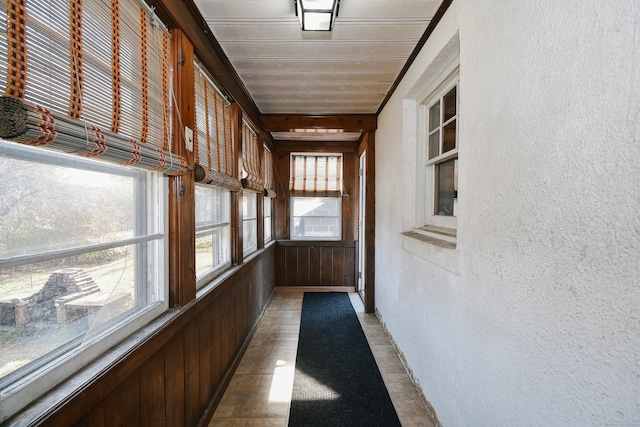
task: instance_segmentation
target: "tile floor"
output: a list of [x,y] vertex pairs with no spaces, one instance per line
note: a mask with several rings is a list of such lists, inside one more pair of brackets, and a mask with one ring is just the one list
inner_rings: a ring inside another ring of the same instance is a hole
[[[208,427],[287,427],[291,396],[293,384],[303,293],[277,291],[262,319],[251,342],[236,371]],[[430,427],[434,425],[427,413],[425,407],[376,317],[365,313],[362,302],[357,294],[353,293],[350,298],[360,321],[403,427]]]

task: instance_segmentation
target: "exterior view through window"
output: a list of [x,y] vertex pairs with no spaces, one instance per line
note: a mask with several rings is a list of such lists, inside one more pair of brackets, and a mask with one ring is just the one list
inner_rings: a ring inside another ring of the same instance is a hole
[[291,153],[290,169],[291,219],[290,231],[291,239],[298,240],[340,240],[342,229],[342,154]]
[[158,189],[162,182],[156,174],[95,162],[0,141],[0,282],[0,388],[54,360],[61,354],[68,354],[103,336],[106,330],[164,299],[164,265],[160,263],[165,241],[162,218],[157,213],[162,202]]
[[220,188],[210,186],[196,185],[195,190],[196,232],[196,273],[199,287],[206,283],[205,279],[216,275],[230,265],[231,232],[230,219],[230,191]]
[[292,239],[338,240],[341,238],[341,197],[292,197],[292,226],[291,235]]
[[257,194],[254,192],[244,190],[242,195],[243,215],[243,252],[245,256],[257,250]]

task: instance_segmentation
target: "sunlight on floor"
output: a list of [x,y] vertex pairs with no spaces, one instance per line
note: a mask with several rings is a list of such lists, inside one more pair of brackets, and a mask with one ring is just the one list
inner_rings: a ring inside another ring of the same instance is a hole
[[295,367],[293,364],[289,364],[283,360],[278,360],[276,363],[277,366],[274,371],[268,398],[268,402],[290,402],[291,400],[294,379]]

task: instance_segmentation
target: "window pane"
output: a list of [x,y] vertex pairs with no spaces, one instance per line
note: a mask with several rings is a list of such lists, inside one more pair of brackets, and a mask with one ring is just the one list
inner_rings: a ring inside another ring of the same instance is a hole
[[196,277],[201,278],[209,272],[227,264],[230,260],[229,256],[230,226],[225,226],[210,230],[207,234],[196,238]]
[[456,167],[457,159],[453,159],[436,165],[436,197],[437,195],[435,215],[454,216],[454,207],[457,201],[456,180]]
[[245,255],[257,250],[257,194],[249,191],[245,191],[242,196],[243,206],[243,252]]
[[29,264],[0,270],[0,349],[0,378],[46,354],[66,344],[81,345],[83,340],[101,330],[100,326],[129,310],[148,305],[157,293],[141,292],[136,286],[136,282],[145,281],[145,260],[141,269],[136,267],[145,253],[153,250],[155,243],[141,243]]
[[440,101],[439,101],[429,109],[429,132],[430,132],[437,128],[440,124]]
[[444,97],[443,102],[444,100],[444,114],[443,123],[456,116],[457,112],[456,99],[457,87],[452,88]]
[[243,192],[243,220],[250,219],[255,219],[257,215],[256,202],[256,193],[250,192]]
[[442,154],[456,148],[456,120],[450,121],[450,123],[443,127],[443,143]]
[[313,198],[292,198],[292,209],[293,215],[291,235],[292,239],[306,239],[304,238],[335,240],[340,239],[341,235],[341,199],[336,197],[332,198],[325,198],[321,197]]
[[429,159],[431,159],[437,157],[440,153],[440,149],[439,145],[440,141],[440,131],[438,130],[429,136]]
[[230,212],[230,195],[228,190],[202,185],[196,185],[195,190],[196,227],[200,227],[208,225],[215,225],[229,222]]
[[271,219],[272,213],[272,198],[266,197],[264,199],[263,218],[264,216],[264,243],[269,242],[272,238],[272,217]]
[[134,237],[135,233],[134,185],[135,177],[103,173],[80,169],[9,158],[0,156],[0,242],[0,258],[23,255]]
[[219,188],[197,184],[195,190],[196,236],[195,248],[196,254],[196,275],[199,287],[207,283],[201,280],[210,273],[228,264],[230,259],[230,191]]
[[243,221],[243,251],[245,255],[257,249],[257,222],[255,219]]

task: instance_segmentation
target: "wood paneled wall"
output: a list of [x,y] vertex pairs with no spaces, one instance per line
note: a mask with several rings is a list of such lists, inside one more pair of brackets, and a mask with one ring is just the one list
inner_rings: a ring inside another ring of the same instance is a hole
[[[206,424],[218,403],[251,333],[273,293],[275,280],[274,269],[275,245],[272,245],[250,261],[241,266],[215,288],[183,307],[170,311],[161,327],[151,333],[147,330],[139,333],[141,341],[95,378],[80,390],[76,390],[78,378],[95,375],[96,365],[90,366],[41,399],[34,406],[6,424],[13,426],[35,425],[48,426],[137,426],[189,427]],[[48,407],[56,393],[63,393],[72,397],[60,405],[51,407],[43,416],[30,415],[40,413],[38,406]],[[118,347],[132,346],[129,339]]]
[[275,265],[275,278],[277,286],[355,286],[356,249],[356,241],[319,242],[309,241],[278,241],[276,248]]

